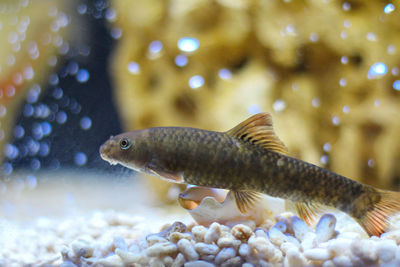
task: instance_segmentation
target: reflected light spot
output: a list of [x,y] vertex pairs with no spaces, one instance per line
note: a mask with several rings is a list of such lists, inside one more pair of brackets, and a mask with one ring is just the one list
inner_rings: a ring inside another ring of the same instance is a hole
[[388,68],[387,67],[384,63],[380,62],[373,64],[370,68],[368,72],[368,79],[375,79],[379,78],[387,73]]
[[393,82],[393,86],[394,90],[399,91],[400,91],[400,80],[397,80]]
[[157,40],[152,42],[151,42],[149,46],[149,52],[154,54],[159,53],[160,53],[163,47],[163,45],[161,41]]
[[140,67],[138,63],[134,62],[129,62],[127,67],[129,72],[129,73],[133,74],[137,74],[140,73]]
[[259,105],[257,104],[253,104],[249,106],[248,106],[247,110],[249,114],[253,115],[261,112],[261,109]]
[[384,13],[388,14],[394,11],[395,10],[395,6],[391,3],[389,4],[387,4],[384,8]]
[[179,39],[178,43],[178,47],[181,51],[188,52],[192,52],[198,49],[199,47],[199,41],[196,39],[194,38],[184,37],[180,39]]
[[204,84],[204,78],[200,75],[195,75],[190,78],[188,84],[189,82],[189,86],[193,89],[196,89],[202,87]]

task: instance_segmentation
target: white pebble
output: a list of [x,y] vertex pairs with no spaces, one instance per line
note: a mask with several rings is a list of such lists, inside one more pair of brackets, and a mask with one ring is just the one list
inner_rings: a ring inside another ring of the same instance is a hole
[[253,257],[260,257],[264,259],[271,259],[274,255],[275,250],[276,250],[274,246],[268,239],[260,237],[251,237],[248,242],[250,252]]
[[84,239],[77,239],[71,243],[71,247],[73,251],[76,256],[81,257],[87,258],[92,256],[93,252],[93,247],[92,243],[88,240]]
[[220,224],[219,224],[215,222],[210,225],[210,226],[204,237],[204,239],[205,243],[209,243],[210,244],[218,240],[218,239],[221,235],[221,231]]
[[190,241],[186,239],[182,239],[178,241],[177,245],[180,252],[184,255],[187,260],[191,261],[195,261],[199,259],[199,256],[194,247]]
[[124,264],[128,265],[131,264],[140,262],[145,256],[142,254],[129,252],[124,250],[121,250],[117,248],[115,251],[116,254],[120,257]]
[[350,247],[353,241],[349,239],[339,238],[335,239],[334,239],[328,242],[328,246],[327,248],[329,252],[330,253],[335,256],[343,255],[346,254],[350,253]]
[[395,241],[391,240],[381,240],[383,241],[379,241],[376,246],[377,255],[380,260],[384,262],[388,262],[393,260],[395,257],[396,252],[397,248]]
[[192,229],[192,233],[194,238],[196,242],[203,242],[204,240],[204,238],[207,232],[207,230],[204,226],[198,225],[200,226],[194,226]]
[[336,267],[336,266],[332,260],[328,260],[328,261],[323,262],[322,267]]
[[165,255],[173,254],[174,253],[178,251],[176,244],[174,244],[169,242],[167,243],[158,243],[146,249],[146,254],[150,257],[159,257]]
[[[160,259],[156,258],[151,258],[149,262],[149,265],[152,267],[164,267],[164,265],[162,261]],[[107,266],[114,266],[112,265],[104,265]]]
[[249,254],[249,249],[248,244],[244,243],[240,245],[239,250],[238,252],[240,253],[238,254],[244,258],[248,256]]
[[305,251],[304,254],[305,257],[310,260],[319,261],[325,261],[331,258],[331,257],[329,253],[326,249],[318,248],[313,248],[315,249],[310,249]]
[[352,262],[349,257],[345,256],[338,256],[334,258],[332,260],[335,265],[335,266],[340,267],[352,267],[354,266]]
[[241,266],[241,265],[243,261],[240,256],[236,256],[236,257],[231,258],[224,262],[219,266],[224,267],[228,267],[237,266]]
[[299,248],[292,243],[288,242],[285,243],[284,243],[280,246],[280,250],[284,253],[287,253],[288,250],[293,249],[299,250]]
[[296,216],[292,216],[291,218],[291,222],[292,228],[294,232],[295,236],[299,241],[303,241],[303,240],[308,232],[310,232],[311,229],[309,228],[305,222],[298,217]]
[[218,264],[220,264],[231,258],[235,257],[236,256],[236,252],[235,249],[231,248],[223,248],[218,254],[215,259],[215,262]]
[[195,260],[197,261],[190,261],[185,263],[184,266],[185,267],[214,267],[215,265],[211,263],[205,261],[199,260]]
[[293,249],[289,249],[286,254],[285,262],[285,266],[292,267],[302,266],[306,266],[307,264],[307,259],[300,253],[298,249],[294,248]]
[[271,242],[275,245],[279,247],[283,243],[287,242],[288,240],[287,236],[281,232],[278,228],[274,227],[272,227],[269,232],[269,238]]
[[186,261],[184,256],[182,255],[184,254],[179,253],[178,254],[175,259],[171,267],[180,267],[184,265],[185,261]]
[[351,246],[351,250],[354,255],[358,257],[362,260],[369,264],[374,263],[377,261],[377,256],[375,242],[367,239],[361,239],[361,240],[357,242],[353,242]]
[[217,244],[220,248],[228,247],[232,247],[236,249],[240,246],[241,242],[240,240],[234,239],[235,238],[231,235],[227,236],[229,237],[222,237],[218,239]]
[[319,243],[325,242],[332,238],[333,237],[335,233],[336,219],[332,214],[324,214],[320,219],[316,227],[316,242]]
[[262,237],[267,239],[268,237],[265,231],[261,229],[259,229],[255,231],[255,236],[258,237]]
[[316,246],[315,237],[316,236],[314,232],[307,232],[304,237],[302,242],[301,243],[301,248],[305,251],[309,249],[314,248]]
[[251,235],[253,235],[253,231],[252,230],[249,226],[241,224],[237,224],[232,228],[231,232],[234,237],[239,240],[246,241],[248,240]]
[[94,266],[115,266],[113,267],[125,266],[121,259],[118,255],[115,254],[108,257],[99,259],[99,260],[95,262]]
[[147,237],[146,238],[146,239],[148,246],[151,246],[158,243],[167,243],[168,241],[168,240],[158,235],[151,235]]
[[195,246],[196,251],[201,255],[216,255],[219,251],[219,247],[213,244],[209,244],[198,242],[200,243],[196,243]]

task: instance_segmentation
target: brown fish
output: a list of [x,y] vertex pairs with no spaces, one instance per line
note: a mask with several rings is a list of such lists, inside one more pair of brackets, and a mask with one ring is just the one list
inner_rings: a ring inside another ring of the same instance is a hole
[[315,216],[322,205],[336,208],[348,214],[358,221],[369,235],[379,235],[386,230],[390,216],[400,211],[400,193],[381,190],[355,181],[318,166],[288,156],[286,147],[274,133],[270,113],[261,113],[253,116],[225,133],[184,127],[160,127],[128,132],[112,137],[100,147],[101,157],[112,164],[119,164],[138,171],[151,174],[175,183],[184,183],[208,187],[229,189],[234,196],[238,209],[243,213],[252,208],[262,193],[292,201],[300,217],[309,222]]

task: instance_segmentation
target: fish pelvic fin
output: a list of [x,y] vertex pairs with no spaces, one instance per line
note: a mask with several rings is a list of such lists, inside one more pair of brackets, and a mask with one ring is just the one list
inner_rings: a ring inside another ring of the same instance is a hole
[[389,217],[399,212],[400,212],[400,193],[391,191],[378,190],[378,196],[380,196],[379,200],[372,204],[365,212],[365,209],[359,209],[358,211],[362,210],[364,212],[357,212],[362,216],[354,216],[368,234],[370,236],[379,236],[387,230],[389,222]]
[[248,190],[244,190],[236,191],[231,190],[229,193],[233,195],[236,205],[239,211],[244,214],[248,211],[254,208],[259,200],[261,200],[262,196],[262,194],[255,191]]
[[272,151],[287,155],[288,153],[288,149],[275,133],[273,127],[272,118],[270,113],[264,112],[252,116],[227,132],[230,135],[247,142],[263,147]]
[[306,202],[308,203],[302,202],[294,202],[290,200],[285,200],[285,208],[290,211],[295,213],[304,221],[309,225],[311,225],[315,222],[316,222],[317,217],[324,212],[325,212],[326,208],[316,203]]

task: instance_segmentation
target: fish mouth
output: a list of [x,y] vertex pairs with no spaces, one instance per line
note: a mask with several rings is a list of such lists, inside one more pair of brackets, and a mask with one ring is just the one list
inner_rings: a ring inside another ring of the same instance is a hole
[[111,148],[111,147],[110,140],[104,143],[104,144],[100,146],[99,152],[102,159],[108,162],[112,165],[117,165],[118,163],[119,162],[109,156]]

